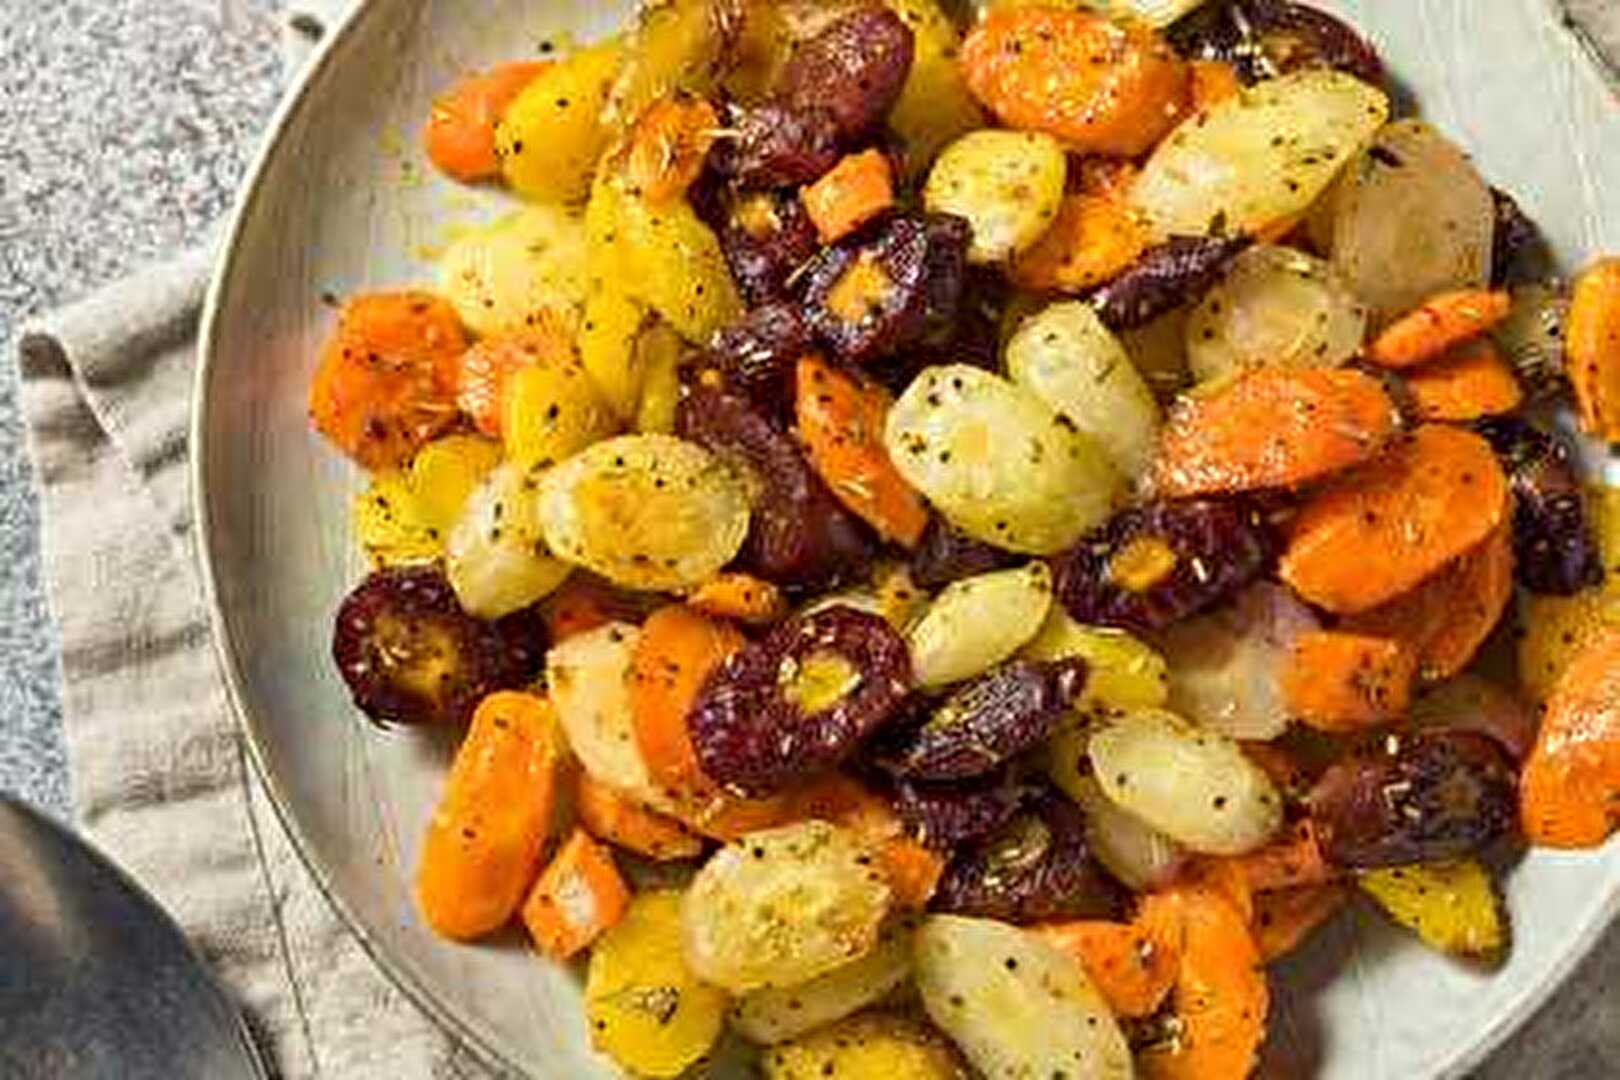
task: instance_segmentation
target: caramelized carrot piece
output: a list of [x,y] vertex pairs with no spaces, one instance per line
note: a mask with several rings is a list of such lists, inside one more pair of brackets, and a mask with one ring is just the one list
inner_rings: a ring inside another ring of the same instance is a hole
[[656,783],[678,791],[709,791],[716,786],[702,771],[687,728],[687,712],[708,674],[745,643],[741,634],[726,623],[710,619],[684,605],[669,605],[651,614],[644,623],[632,656],[630,699],[637,744]]
[[588,946],[620,920],[629,906],[630,892],[609,851],[581,829],[576,829],[541,875],[523,906],[522,918],[536,948],[553,959],[565,960]]
[[1387,723],[1404,713],[1411,701],[1411,689],[1417,666],[1416,653],[1402,642],[1375,636],[1336,630],[1305,633],[1296,638],[1284,668],[1281,688],[1291,715],[1313,726],[1331,732],[1351,732]]
[[363,466],[373,470],[402,466],[427,442],[449,430],[458,420],[455,387],[458,360],[468,343],[455,311],[444,301],[425,292],[386,292],[360,295],[344,304],[337,329],[324,346],[310,390],[309,411],[314,427]]
[[1319,884],[1268,892],[1257,897],[1253,932],[1263,963],[1269,963],[1291,952],[1304,942],[1309,935],[1328,921],[1343,908],[1349,899],[1350,889],[1338,884]]
[[946,864],[942,855],[908,836],[895,836],[881,842],[875,850],[877,866],[886,877],[896,906],[902,910],[917,911],[924,909],[935,893]]
[[961,50],[961,66],[970,91],[1008,127],[1047,132],[1081,153],[1136,157],[1151,148],[1188,111],[1190,79],[1187,66],[1161,36],[1143,24],[1120,25],[1100,16],[1053,6],[1009,5],[995,7],[966,38]]
[[1192,109],[1200,112],[1237,95],[1242,88],[1235,68],[1223,60],[1195,59],[1190,62]]
[[1259,893],[1323,884],[1336,877],[1336,871],[1328,863],[1322,850],[1316,827],[1309,818],[1302,818],[1292,826],[1284,836],[1264,847],[1231,859],[1241,872],[1257,904]]
[[1144,1018],[1155,1014],[1175,984],[1180,956],[1137,925],[1097,920],[1084,920],[1036,926],[1035,931],[1079,963],[1117,1018]]
[[1203,889],[1220,896],[1247,922],[1252,920],[1254,893],[1243,867],[1233,857],[1195,856],[1187,861],[1176,878],[1178,887]]
[[636,621],[641,615],[626,597],[604,582],[577,570],[558,590],[545,599],[539,610],[551,644],[556,644],[578,634],[584,633],[614,621]]
[[554,808],[556,778],[560,754],[555,715],[548,700],[524,693],[505,691],[489,695],[480,703],[452,765],[447,783],[428,830],[416,878],[416,899],[424,919],[438,934],[463,941],[497,930],[511,919],[538,871]]
[[1481,542],[1505,520],[1510,502],[1506,478],[1490,446],[1478,435],[1446,425],[1424,425],[1378,460],[1336,482],[1309,500],[1296,517],[1278,570],[1283,580],[1309,602],[1338,614],[1352,614],[1372,609],[1410,590],[1458,556]]
[[1536,743],[1520,774],[1521,822],[1526,837],[1534,844],[1560,848],[1586,848],[1599,846],[1620,821],[1620,631],[1611,631],[1581,652],[1559,680],[1547,704]]
[[581,825],[596,838],[656,861],[663,861],[695,858],[703,852],[702,840],[677,820],[652,811],[632,798],[597,780],[581,768],[576,776],[575,809]]
[[713,105],[701,98],[677,95],[663,98],[648,106],[633,126],[624,164],[624,175],[627,186],[653,207],[664,205],[682,196],[700,174],[710,149],[718,136],[719,118]]
[[1368,611],[1348,617],[1340,628],[1391,639],[1404,643],[1417,657],[1417,677],[1427,682],[1438,682],[1451,678],[1465,667],[1498,624],[1513,595],[1513,554],[1510,522],[1504,521],[1482,542],[1412,590]]
[[868,523],[882,536],[910,548],[917,545],[928,522],[928,511],[920,495],[900,475],[889,458],[882,435],[890,401],[883,388],[836,369],[816,356],[805,356],[798,361],[796,376],[796,409],[798,428],[812,465],[841,503]]
[[434,100],[423,136],[426,152],[435,166],[454,179],[469,182],[495,177],[500,171],[495,138],[496,126],[513,99],[538,75],[551,65],[545,61],[521,61],[502,64],[488,71],[463,78]]
[[1185,396],[1173,410],[1161,438],[1150,480],[1159,495],[1178,496],[1296,487],[1372,459],[1395,435],[1400,424],[1397,410],[1376,379],[1354,370],[1260,368],[1240,375],[1213,391]]
[[1373,362],[1385,367],[1401,369],[1439,358],[1457,346],[1480,336],[1505,318],[1512,304],[1507,292],[1469,289],[1443,293],[1428,300],[1384,329],[1367,348],[1367,356]]
[[1147,230],[1121,197],[1083,191],[1065,194],[1053,223],[1032,247],[1014,256],[1008,268],[1008,276],[1020,287],[1041,292],[1081,293],[1109,281],[1136,262],[1147,246]]
[[888,157],[876,148],[842,157],[834,167],[813,183],[801,189],[800,198],[807,214],[824,243],[831,244],[855,231],[894,204],[893,177]]
[[719,618],[728,618],[747,623],[770,623],[786,614],[787,604],[780,590],[772,583],[742,572],[723,572],[698,587],[687,599],[687,604],[706,614]]
[[1582,273],[1575,283],[1565,327],[1565,366],[1573,388],[1582,430],[1608,442],[1620,442],[1620,258],[1602,259]]
[[1245,918],[1220,893],[1197,887],[1180,887],[1146,896],[1135,921],[1159,947],[1173,950],[1180,957],[1171,1002],[1180,1024],[1180,1037],[1167,1047],[1146,1049],[1139,1057],[1142,1075],[1152,1080],[1239,1080],[1249,1075],[1265,1033],[1269,994],[1258,948]]
[[1417,414],[1422,420],[1463,422],[1512,411],[1522,403],[1524,395],[1512,368],[1489,338],[1479,338],[1456,348],[1441,358],[1416,368],[1406,375],[1406,386],[1415,404]]
[[494,438],[501,438],[506,388],[513,374],[523,368],[546,362],[573,362],[575,353],[572,337],[562,319],[544,311],[525,327],[485,338],[468,348],[459,358],[456,370],[457,404],[473,421],[479,431]]

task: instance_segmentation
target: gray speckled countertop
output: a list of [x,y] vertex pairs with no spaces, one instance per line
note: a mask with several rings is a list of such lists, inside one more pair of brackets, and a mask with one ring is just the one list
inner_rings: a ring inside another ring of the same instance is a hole
[[[277,95],[282,73],[275,0],[0,0],[0,343],[10,344],[21,321],[199,240],[225,210]],[[60,736],[54,639],[39,583],[38,520],[16,400],[16,377],[9,353],[0,367],[0,791],[11,792],[64,818],[68,815],[67,773]],[[1620,933],[1612,933],[1546,1009],[1477,1075],[1490,1080],[1581,1080],[1620,1076]],[[1571,10],[1602,11],[1616,0],[1567,0]]]

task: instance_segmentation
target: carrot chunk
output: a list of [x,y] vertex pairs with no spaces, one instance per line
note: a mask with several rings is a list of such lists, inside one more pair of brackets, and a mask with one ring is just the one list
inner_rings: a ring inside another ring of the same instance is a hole
[[1007,275],[1022,288],[1045,292],[1081,293],[1111,280],[1135,263],[1147,246],[1147,230],[1121,197],[1083,191],[1066,194],[1059,206],[1056,218],[1032,247],[1013,256]]
[[1504,291],[1460,290],[1436,295],[1387,327],[1376,337],[1367,350],[1368,359],[1382,366],[1401,369],[1441,357],[1455,347],[1480,336],[1505,318],[1511,306],[1510,296]]
[[626,184],[651,206],[662,206],[682,196],[699,175],[719,130],[719,117],[713,105],[701,98],[679,95],[662,98],[647,107],[633,126],[624,166]]
[[742,572],[723,572],[698,587],[687,599],[688,605],[708,615],[751,623],[770,623],[786,614],[787,603],[780,590],[772,583]]
[[1269,963],[1295,950],[1317,929],[1321,927],[1343,908],[1349,899],[1350,889],[1338,884],[1319,884],[1268,892],[1256,898],[1253,932],[1263,962]]
[[924,909],[935,892],[946,865],[942,855],[908,836],[895,836],[881,842],[875,852],[877,866],[887,879],[896,905],[900,910],[917,911]]
[[636,741],[655,781],[662,786],[682,792],[715,790],[714,782],[703,773],[687,728],[687,712],[708,674],[745,643],[741,634],[726,623],[710,619],[684,605],[669,605],[651,614],[643,625],[633,653],[630,695]]
[[425,150],[435,166],[450,177],[467,182],[496,177],[500,171],[495,138],[496,126],[513,99],[538,75],[551,65],[546,61],[522,61],[503,64],[460,80],[435,99],[423,135]]
[[550,642],[554,645],[573,636],[587,632],[614,621],[637,621],[642,615],[632,598],[599,579],[576,570],[562,586],[543,601],[539,610]]
[[801,190],[800,197],[806,212],[824,243],[833,243],[850,234],[894,205],[892,170],[887,156],[877,149],[870,149],[859,153],[847,155],[822,177]]
[[1458,556],[1482,542],[1506,517],[1510,500],[1506,478],[1490,446],[1479,435],[1444,425],[1424,425],[1384,456],[1334,483],[1307,502],[1295,519],[1279,569],[1280,577],[1309,602],[1341,615],[1366,611],[1409,591]]
[[1536,744],[1520,775],[1521,821],[1525,836],[1534,844],[1562,848],[1598,847],[1620,822],[1620,632],[1610,632],[1586,648],[1565,671],[1548,701]]
[[631,893],[608,850],[581,829],[576,829],[541,875],[523,906],[522,919],[537,949],[553,959],[563,960],[577,954],[618,922],[627,910]]
[[1243,874],[1251,892],[1255,897],[1264,892],[1322,884],[1336,877],[1336,871],[1328,863],[1322,849],[1317,829],[1309,818],[1301,818],[1281,837],[1266,846],[1243,855],[1231,857]]
[[1412,396],[1418,415],[1422,420],[1464,422],[1512,411],[1522,403],[1524,395],[1512,368],[1488,338],[1479,338],[1456,348],[1441,358],[1413,369],[1406,375],[1406,387]]
[[1376,379],[1354,370],[1260,368],[1240,375],[1213,391],[1184,397],[1173,410],[1161,438],[1150,479],[1156,491],[1166,497],[1295,487],[1372,459],[1395,435],[1400,424],[1397,410]]
[[1194,111],[1202,111],[1239,94],[1242,85],[1235,68],[1227,61],[1207,59],[1195,59],[1190,62],[1191,84],[1191,101]]
[[628,796],[597,780],[584,770],[579,770],[576,783],[575,810],[583,827],[596,838],[656,861],[665,861],[695,858],[703,852],[702,840],[678,821],[655,812]]
[[1331,732],[1349,732],[1384,724],[1403,714],[1409,704],[1417,662],[1415,654],[1399,641],[1342,631],[1321,631],[1302,634],[1293,644],[1282,679],[1284,697],[1292,714],[1310,725]]
[[1180,956],[1137,925],[1098,920],[1085,920],[1039,925],[1035,931],[1079,963],[1116,1016],[1124,1018],[1143,1018],[1153,1015],[1173,989]]
[[1620,441],[1620,259],[1610,258],[1599,261],[1581,274],[1575,285],[1565,326],[1565,368],[1573,387],[1582,430],[1611,443]]
[[562,320],[545,311],[528,326],[482,339],[464,351],[458,360],[456,368],[457,404],[473,421],[479,431],[494,438],[502,437],[507,385],[514,374],[523,368],[546,362],[573,362],[575,355],[573,340]]

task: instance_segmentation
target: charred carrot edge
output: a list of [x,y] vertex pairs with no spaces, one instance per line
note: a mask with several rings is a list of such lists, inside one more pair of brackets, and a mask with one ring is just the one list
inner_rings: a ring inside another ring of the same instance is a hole
[[875,383],[861,381],[812,355],[799,359],[796,372],[796,410],[799,433],[812,465],[838,500],[885,537],[910,548],[917,545],[928,522],[928,511],[920,495],[905,481],[890,460],[882,436],[890,401],[886,392]]
[[1420,419],[1432,421],[1464,422],[1512,411],[1523,402],[1524,393],[1511,366],[1488,338],[1478,338],[1455,348],[1444,356],[1407,372],[1405,383]]
[[677,603],[654,611],[644,622],[632,656],[630,698],[637,744],[655,780],[662,786],[679,791],[711,791],[717,788],[702,772],[687,727],[687,712],[708,674],[745,643],[740,633],[730,626]]
[[1177,973],[1180,955],[1139,926],[1118,922],[1085,920],[1039,925],[1034,930],[1062,951],[1076,959],[1117,1017],[1144,1018],[1154,1014],[1171,992]]
[[1136,262],[1148,245],[1147,229],[1120,196],[1082,190],[1064,195],[1054,221],[1032,247],[1013,256],[1007,271],[1009,278],[1022,288],[1038,291],[1077,294],[1110,281]]
[[1526,836],[1533,844],[1561,848],[1587,848],[1600,846],[1620,821],[1620,632],[1610,632],[1583,650],[1559,680],[1547,704],[1534,749],[1522,769],[1520,785],[1521,823]]
[[1620,258],[1600,260],[1582,273],[1575,283],[1565,327],[1565,354],[1566,370],[1574,392],[1581,429],[1608,442],[1620,442]]
[[1268,964],[1294,951],[1316,930],[1325,924],[1344,907],[1350,897],[1350,890],[1341,884],[1318,884],[1272,891],[1257,896],[1253,930],[1262,961]]
[[1505,318],[1511,306],[1510,296],[1504,291],[1468,289],[1444,293],[1431,298],[1387,327],[1375,338],[1366,351],[1369,360],[1384,367],[1404,368],[1439,358],[1454,348],[1486,332]]
[[746,623],[763,624],[777,620],[786,613],[787,603],[780,590],[772,583],[745,573],[733,571],[721,573],[705,582],[687,597],[687,604],[709,616],[734,619]]
[[830,244],[852,233],[894,205],[893,176],[888,157],[877,149],[870,149],[844,157],[819,179],[800,190],[800,198],[806,212],[823,242]]
[[1191,101],[1194,111],[1203,111],[1240,93],[1242,85],[1235,68],[1223,60],[1195,59],[1190,61],[1191,85]]
[[1336,630],[1304,633],[1294,641],[1282,678],[1282,694],[1292,716],[1328,732],[1351,732],[1386,723],[1405,712],[1411,700],[1412,685],[1417,669],[1417,653],[1402,642],[1375,636]]
[[576,829],[541,875],[523,906],[522,918],[537,950],[560,961],[579,953],[619,921],[629,906],[630,892],[609,851],[581,829]]
[[678,821],[653,811],[626,795],[595,779],[583,769],[577,773],[574,805],[580,824],[596,838],[656,861],[666,861],[695,858],[703,852],[703,841]]
[[1281,838],[1255,851],[1232,858],[1258,902],[1258,893],[1323,884],[1336,878],[1339,872],[1326,861],[1316,828],[1310,818],[1302,818]]
[[513,99],[537,76],[551,65],[549,61],[518,61],[499,65],[487,71],[461,79],[434,100],[423,134],[424,147],[429,158],[438,169],[454,179],[469,182],[496,177],[500,171],[495,135],[496,126]]
[[662,206],[683,195],[701,173],[708,154],[718,135],[719,117],[713,105],[703,98],[678,95],[663,98],[649,105],[633,126],[624,160],[624,174],[627,186],[650,205]]
[[560,749],[554,712],[548,700],[520,692],[503,691],[489,695],[479,705],[451,768],[446,786],[428,830],[416,876],[416,900],[426,923],[441,935],[462,941],[478,937],[504,926],[516,911],[539,868],[553,813]]

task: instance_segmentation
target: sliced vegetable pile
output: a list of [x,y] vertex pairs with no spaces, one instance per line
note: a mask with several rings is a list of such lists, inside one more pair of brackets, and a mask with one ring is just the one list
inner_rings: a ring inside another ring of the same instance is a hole
[[1287,0],[1113,0],[1100,12],[1011,1],[963,27],[926,0],[666,0],[611,40],[469,76],[438,100],[425,132],[427,154],[452,179],[503,185],[522,205],[451,247],[435,289],[353,296],[321,354],[309,397],[313,425],[371,475],[351,522],[376,568],[340,605],[332,652],[359,708],[376,723],[466,728],[420,859],[416,894],[423,919],[446,938],[477,940],[519,919],[547,957],[586,957],[585,999],[595,1045],[634,1075],[673,1078],[708,1058],[725,1028],[758,1046],[766,1076],[1243,1078],[1256,1063],[1270,1006],[1265,970],[1359,896],[1456,958],[1494,964],[1509,939],[1493,869],[1516,843],[1592,848],[1620,823],[1619,497],[1584,487],[1555,414],[1567,388],[1581,429],[1603,441],[1620,437],[1620,260],[1599,260],[1568,289],[1541,274],[1536,228],[1444,135],[1417,118],[1395,118],[1374,48],[1337,18]]

